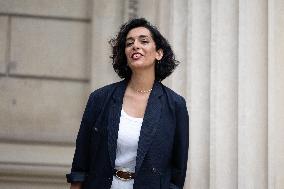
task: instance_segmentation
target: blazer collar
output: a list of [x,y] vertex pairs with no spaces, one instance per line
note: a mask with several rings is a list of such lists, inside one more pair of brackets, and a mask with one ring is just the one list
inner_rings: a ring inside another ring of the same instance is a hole
[[[137,153],[136,162],[135,172],[137,173],[139,170],[147,152],[154,137],[156,131],[158,127],[158,124],[160,117],[162,106],[160,99],[163,93],[162,85],[159,81],[155,81],[147,103],[139,138]],[[115,163],[117,143],[118,132],[121,112],[124,94],[127,86],[127,80],[122,80],[124,81],[119,82],[114,92],[110,109],[108,121],[108,145],[110,160],[112,167],[115,167]]]
[[150,147],[152,142],[155,137],[155,134],[159,125],[159,123],[162,107],[161,97],[163,93],[162,87],[161,83],[157,82],[154,83],[153,89],[149,97],[144,116],[139,138],[138,145],[136,161],[135,174],[137,174],[138,173],[146,154]]
[[128,82],[127,80],[123,80],[119,82],[118,81],[117,86],[114,92],[113,96],[112,96],[115,103],[117,102],[121,104],[123,103],[123,99],[124,95]]
[[127,80],[123,80],[119,82],[118,82],[111,99],[110,106],[110,111],[109,111],[107,127],[108,133],[108,148],[111,165],[114,169],[115,165],[116,151],[117,146],[117,142],[119,126],[121,111],[123,101],[123,97],[126,89],[127,84]]

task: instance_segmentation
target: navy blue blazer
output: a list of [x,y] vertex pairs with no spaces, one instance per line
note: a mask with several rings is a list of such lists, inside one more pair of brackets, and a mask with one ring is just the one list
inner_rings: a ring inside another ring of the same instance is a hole
[[[185,99],[159,82],[155,81],[146,108],[139,138],[135,170],[134,189],[182,189],[185,181],[187,167],[189,136],[189,120]],[[76,148],[71,169],[71,173],[66,175],[68,182],[83,182],[84,189],[109,189],[111,185],[115,166],[116,150],[120,116],[123,101],[123,97],[128,83],[125,80],[106,86],[94,91],[90,96],[82,119],[76,142]]]

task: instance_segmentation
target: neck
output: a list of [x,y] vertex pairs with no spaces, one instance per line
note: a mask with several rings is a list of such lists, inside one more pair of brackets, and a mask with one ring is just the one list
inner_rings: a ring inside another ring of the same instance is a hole
[[131,78],[129,82],[129,84],[133,89],[142,91],[146,91],[152,89],[155,78],[155,73],[148,74],[150,73],[147,72],[133,72]]

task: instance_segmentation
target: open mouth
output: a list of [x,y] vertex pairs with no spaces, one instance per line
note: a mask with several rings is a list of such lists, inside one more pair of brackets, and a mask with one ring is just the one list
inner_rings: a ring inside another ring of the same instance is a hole
[[133,53],[131,56],[132,59],[138,59],[143,56],[141,53]]

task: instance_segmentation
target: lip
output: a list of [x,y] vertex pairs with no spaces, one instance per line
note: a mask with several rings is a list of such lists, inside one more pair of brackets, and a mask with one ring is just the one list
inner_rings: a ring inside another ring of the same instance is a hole
[[134,55],[138,54],[142,56],[144,55],[140,54],[142,53],[136,52],[131,55],[132,60],[134,57]]

